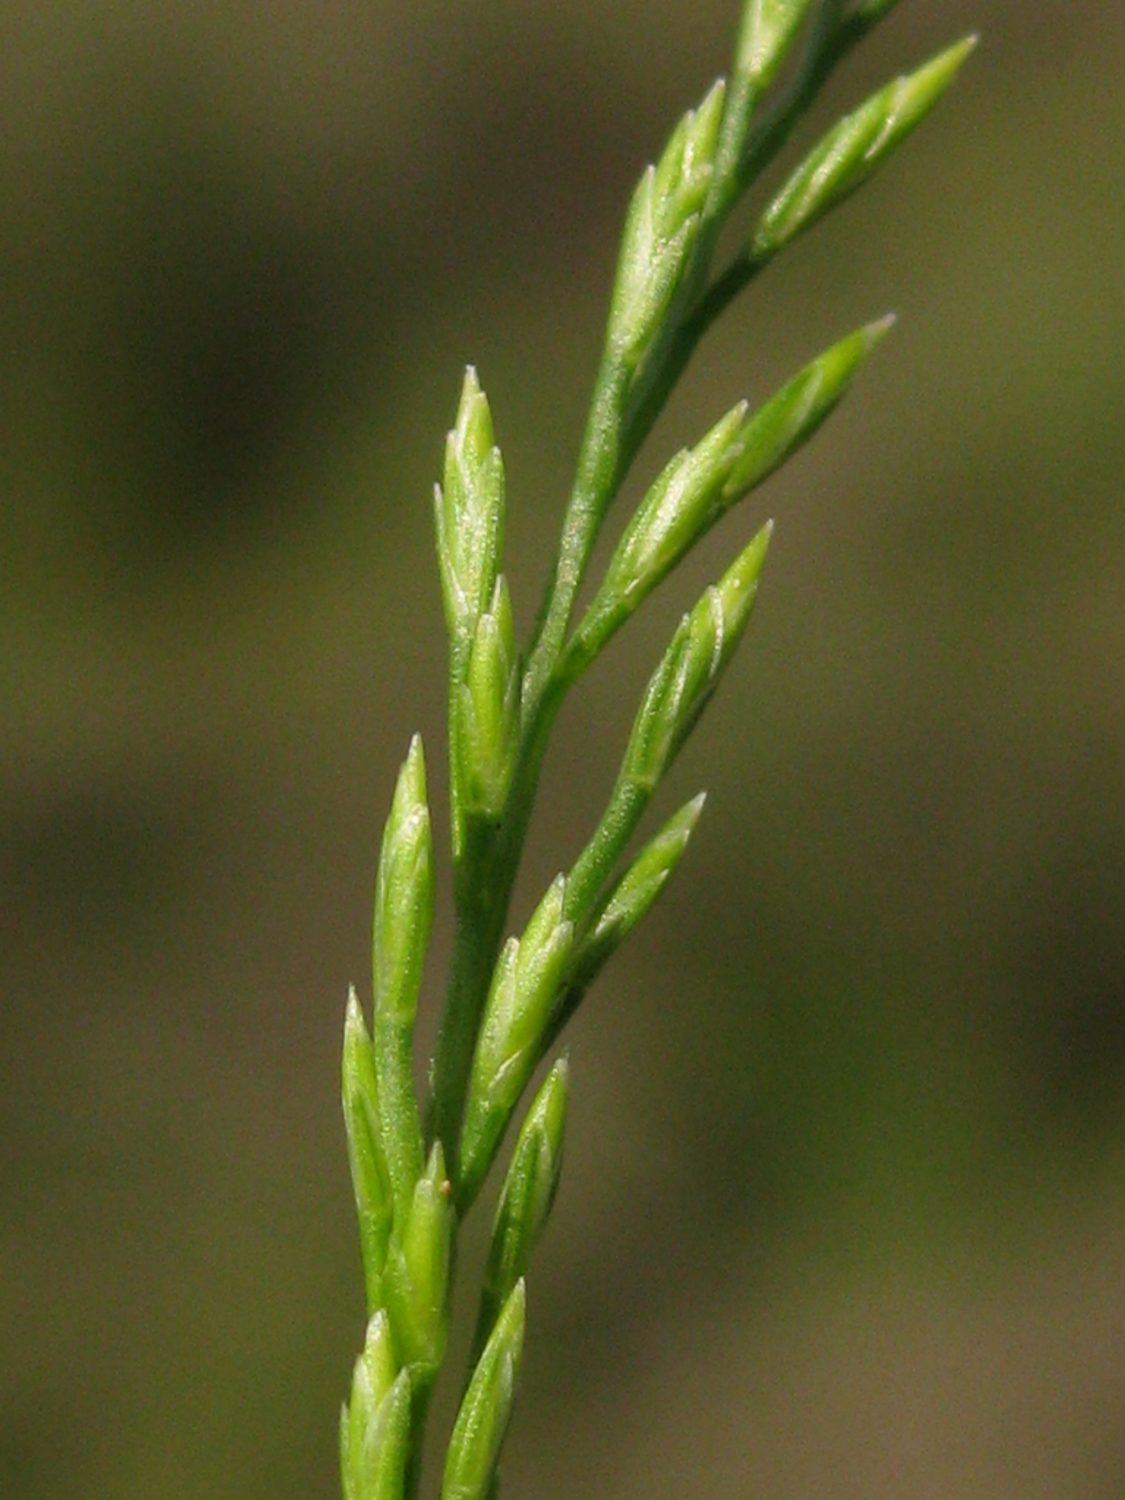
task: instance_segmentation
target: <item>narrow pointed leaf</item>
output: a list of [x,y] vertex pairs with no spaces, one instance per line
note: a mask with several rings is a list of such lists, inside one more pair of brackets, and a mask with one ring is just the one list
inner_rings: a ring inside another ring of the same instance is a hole
[[519,747],[520,713],[520,661],[516,646],[511,601],[503,575],[497,581],[489,610],[478,621],[468,661],[466,679],[460,687],[461,730],[457,740],[457,758],[453,773],[461,784],[459,803],[465,815],[494,822],[502,814],[513,774]]
[[399,1374],[367,1430],[360,1452],[352,1451],[353,1473],[358,1500],[404,1500],[407,1470],[410,1460],[412,1388],[408,1372],[404,1370]]
[[385,1310],[381,1309],[369,1320],[363,1350],[355,1363],[349,1412],[349,1451],[360,1454],[368,1441],[368,1435],[378,1416],[379,1411],[398,1374],[389,1320]]
[[506,1302],[471,1379],[456,1420],[447,1455],[440,1500],[488,1500],[498,1464],[500,1452],[513,1409],[522,1354],[525,1320],[525,1284],[520,1280]]
[[743,632],[753,605],[772,529],[771,521],[758,532],[717,585],[710,587],[680,625],[646,689],[606,811],[567,878],[567,914],[576,922],[587,921],[644,813],[661,778],[687,738],[709,700]]
[[821,354],[748,418],[744,402],[728,413],[694,449],[682,451],[669,463],[636,511],[614,553],[601,586],[568,647],[561,674],[571,681],[597,656],[620,627],[713,525],[801,447],[815,432],[847,392],[857,370],[894,321],[889,317],[855,332]]
[[373,936],[374,1010],[374,1046],[383,1152],[390,1177],[397,1217],[405,1212],[423,1161],[422,1133],[413,1082],[412,1041],[424,960],[432,922],[434,896],[432,835],[426,796],[425,766],[421,740],[416,735],[400,774],[384,835],[377,880]]
[[717,82],[697,110],[690,111],[679,123],[657,165],[646,168],[634,193],[627,216],[609,318],[607,345],[614,358],[625,366],[636,367],[666,313],[685,270],[701,225],[701,214],[711,184],[725,97],[725,84]]
[[384,832],[376,889],[373,935],[373,962],[376,1018],[390,1015],[406,1023],[414,1022],[433,911],[433,861],[432,838],[426,792],[425,762],[421,738],[415,735],[399,775],[391,810]]
[[722,512],[724,487],[742,452],[741,432],[746,418],[747,404],[741,403],[723,417],[694,448],[681,451],[669,462],[641,503],[622,536],[607,569],[606,576],[572,640],[563,670],[572,678],[597,656],[612,636]]
[[838,123],[799,166],[766,209],[752,239],[751,253],[757,260],[767,259],[857,189],[925,117],[950,85],[977,41],[971,36],[950,47],[914,73],[894,80]]
[[364,1349],[355,1364],[349,1403],[340,1416],[340,1458],[345,1500],[402,1500],[410,1437],[411,1386],[407,1373],[397,1369],[387,1313],[381,1310],[368,1323]]
[[355,1197],[369,1313],[380,1304],[382,1272],[394,1213],[388,1174],[382,1151],[375,1068],[371,1041],[354,988],[349,994],[345,1023],[341,1089],[353,1191]]
[[[542,1052],[550,1048],[584,999],[586,992],[615,951],[653,905],[677,867],[706,799],[702,792],[670,818],[654,839],[642,849],[621,877],[596,904],[588,929],[578,944],[541,1041]],[[635,798],[636,817],[625,826],[625,838],[643,811],[648,798],[642,796]],[[615,852],[612,844],[604,853],[603,868],[609,869]],[[598,886],[597,874],[590,875],[590,888]],[[599,847],[597,834],[586,852]],[[580,873],[581,859],[571,879]]]
[[725,511],[768,477],[810,439],[843,398],[862,364],[894,323],[889,316],[848,335],[812,361],[750,417],[740,432],[741,452],[724,483],[719,511]]
[[719,582],[708,589],[690,613],[684,617],[659,667],[648,685],[627,747],[620,780],[649,791],[653,790],[683,744],[713,692],[743,632],[754,603],[773,525],[767,522]]
[[608,344],[614,358],[631,369],[636,366],[671,303],[699,229],[699,215],[691,215],[665,240],[658,235],[655,221],[653,168],[649,168],[637,190],[628,222],[627,233],[632,239],[629,261],[623,262],[610,313]]
[[648,912],[675,871],[684,854],[705,802],[706,794],[700,793],[676,812],[635,858],[611,890],[589,932],[578,946],[570,972],[568,986],[584,990],[629,934]]
[[490,1166],[514,1108],[537,1064],[541,1038],[562,982],[573,939],[573,924],[566,916],[566,880],[560,875],[544,897],[520,939],[509,939],[497,964],[474,1054],[461,1141],[460,1169],[457,1187],[459,1205],[468,1207]]
[[397,1225],[389,1247],[384,1283],[395,1344],[417,1390],[427,1390],[440,1366],[447,1336],[453,1210],[441,1142],[433,1146],[425,1171],[416,1184],[408,1216],[400,1231]]
[[439,567],[448,629],[456,647],[464,648],[491,596],[499,568],[502,548],[505,506],[504,464],[495,442],[490,408],[472,366],[466,370],[456,424],[447,437],[443,485],[435,491],[435,518]]
[[473,1349],[478,1354],[485,1344],[500,1311],[517,1284],[529,1268],[532,1252],[549,1216],[559,1184],[569,1089],[567,1061],[561,1057],[553,1066],[527,1112],[506,1175],[494,1223]]
[[666,239],[704,207],[711,185],[726,93],[726,83],[720,79],[715,82],[698,108],[688,111],[679,122],[655,168],[654,190],[658,233]]

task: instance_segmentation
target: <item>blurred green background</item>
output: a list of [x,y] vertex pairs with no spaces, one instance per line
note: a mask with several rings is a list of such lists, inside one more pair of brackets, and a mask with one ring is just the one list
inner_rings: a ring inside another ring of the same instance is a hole
[[[360,1284],[337,1099],[337,1053],[346,981],[363,978],[377,835],[409,732],[422,728],[442,787],[443,645],[428,503],[465,360],[479,364],[509,465],[511,570],[523,622],[533,611],[576,447],[626,193],[674,119],[726,65],[734,0],[520,0],[55,5],[7,0],[0,23],[0,338],[1,656],[0,1494],[18,1500],[333,1497],[335,1416],[361,1332]],[[632,488],[743,393],[758,399],[831,339],[891,306],[900,326],[815,446],[720,531],[609,654],[562,723],[516,913],[575,852],[608,787],[644,675],[680,610],[764,513],[779,517],[766,584],[745,651],[667,789],[664,808],[706,784],[712,802],[665,904],[608,973],[574,1028],[570,1164],[531,1286],[528,1365],[504,1483],[511,1497],[567,1495],[1115,1500],[1125,1493],[1125,742],[1121,386],[1125,10],[1053,0],[910,0],[835,80],[815,125],[965,29],[985,41],[950,101],[872,186],[774,267],[707,343],[640,465]],[[430,969],[428,1038],[450,924],[442,902]],[[463,1258],[471,1282],[487,1208]]]

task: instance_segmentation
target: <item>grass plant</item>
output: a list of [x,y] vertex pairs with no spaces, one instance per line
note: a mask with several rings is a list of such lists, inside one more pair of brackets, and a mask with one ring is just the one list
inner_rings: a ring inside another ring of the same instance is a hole
[[[371,1020],[353,991],[346,1007],[342,1094],[366,1294],[367,1331],[339,1428],[344,1500],[415,1500],[426,1415],[446,1350],[458,1229],[486,1182],[533,1077],[604,965],[653,904],[683,857],[704,803],[701,794],[681,808],[630,858],[628,850],[666,773],[716,690],[753,612],[773,524],[758,528],[724,573],[683,616],[646,686],[605,810],[573,866],[553,880],[520,934],[506,935],[511,897],[550,732],[563,702],[614,636],[708,530],[798,450],[829,416],[891,324],[883,317],[831,344],[754,412],[742,402],[657,472],[581,612],[576,607],[603,524],[659,413],[713,320],[792,242],[843,201],[886,161],[947,89],[974,44],[969,37],[875,93],[837,123],[752,209],[738,250],[717,267],[721,231],[752,188],[756,189],[828,78],[898,0],[748,0],[742,10],[730,75],[679,121],[655,164],[643,171],[628,207],[603,345],[559,544],[531,639],[518,643],[503,556],[506,480],[488,403],[474,370],[467,370],[434,504],[438,563],[448,636],[448,737],[455,934],[441,1025],[424,1101],[415,1092],[413,1034],[434,903],[434,854],[422,743],[415,737],[399,776],[382,843],[375,899]],[[526,1316],[525,1278],[559,1184],[568,1099],[568,1063],[556,1056],[524,1114],[501,1186],[463,1399],[447,1447],[441,1500],[490,1500],[517,1387]]]

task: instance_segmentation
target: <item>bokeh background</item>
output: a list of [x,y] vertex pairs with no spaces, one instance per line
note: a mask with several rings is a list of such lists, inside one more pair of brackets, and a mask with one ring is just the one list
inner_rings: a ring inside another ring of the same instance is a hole
[[[532,615],[577,442],[626,192],[672,121],[726,65],[734,0],[415,0],[56,4],[7,0],[0,21],[0,546],[0,925],[0,1493],[15,1500],[333,1497],[335,1421],[363,1320],[335,1079],[345,983],[364,976],[376,838],[409,732],[427,735],[443,821],[441,626],[428,503],[465,360],[479,364],[509,465],[511,570],[523,623]],[[531,1284],[529,1358],[504,1491],[532,1495],[1118,1500],[1125,1491],[1125,745],[1121,377],[1125,10],[1056,0],[911,0],[832,84],[815,128],[890,74],[974,26],[986,41],[950,101],[872,186],[774,267],[704,346],[631,488],[742,393],[758,399],[832,338],[891,307],[901,321],[841,413],[797,462],[724,527],[613,649],[563,721],[516,913],[573,856],[609,785],[639,687],[680,609],[765,513],[780,521],[752,635],[663,801],[710,788],[710,810],[665,904],[615,963],[574,1028],[570,1165]],[[442,895],[422,1035],[430,1036],[450,918]],[[489,1210],[480,1210],[464,1258],[470,1280]]]

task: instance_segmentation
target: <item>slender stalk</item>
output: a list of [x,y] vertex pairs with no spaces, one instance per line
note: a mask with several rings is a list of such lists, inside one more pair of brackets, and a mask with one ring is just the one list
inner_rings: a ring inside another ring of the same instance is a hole
[[456,913],[449,981],[432,1074],[427,1133],[429,1144],[439,1139],[445,1149],[453,1183],[458,1177],[460,1118],[465,1108],[465,1092],[480,1018],[504,930],[515,870],[502,856],[502,845],[493,839],[487,859],[472,860],[472,877],[461,876],[456,883]]
[[[605,355],[599,369],[580,452],[575,480],[564,519],[557,560],[533,636],[524,688],[525,708],[533,723],[545,697],[550,679],[563,645],[571,614],[605,511],[622,480],[620,442],[622,412],[630,374],[621,362]],[[537,730],[533,727],[529,738],[534,739]]]
[[538,713],[524,735],[503,822],[490,843],[487,865],[476,864],[477,876],[458,883],[454,942],[446,1000],[432,1069],[427,1131],[429,1142],[440,1139],[445,1147],[453,1183],[457,1185],[460,1162],[460,1133],[472,1057],[488,990],[501,945],[551,727],[562,700],[554,681],[547,681]]

